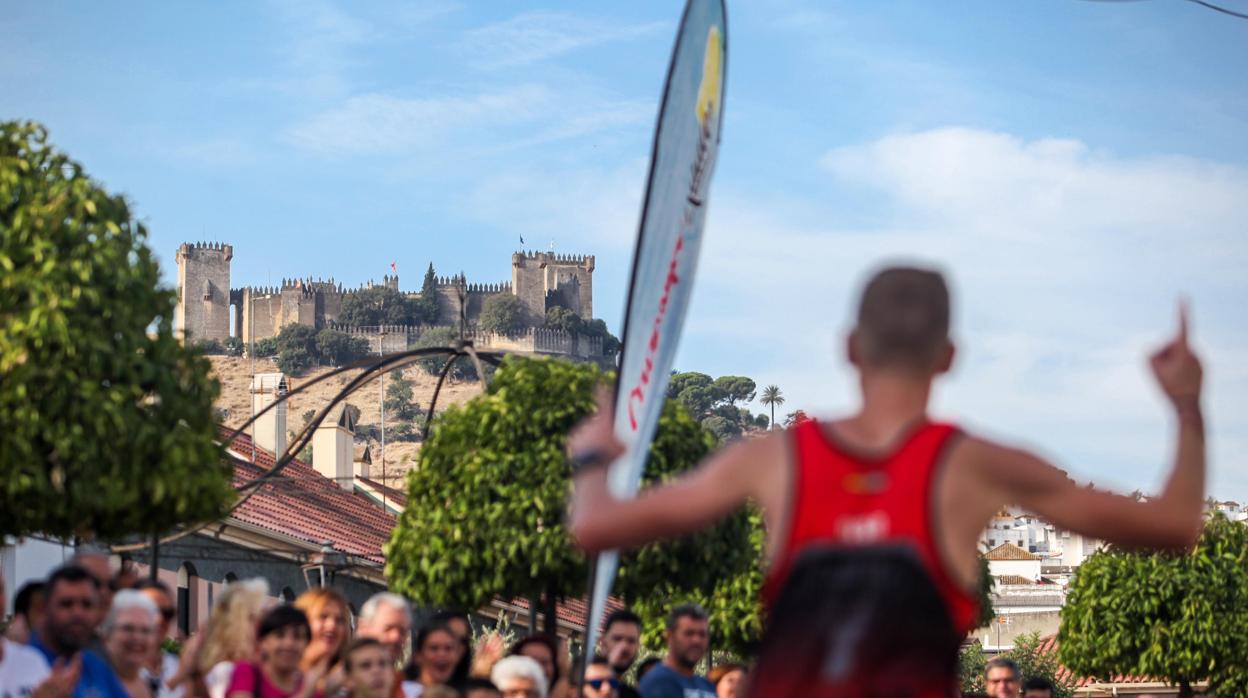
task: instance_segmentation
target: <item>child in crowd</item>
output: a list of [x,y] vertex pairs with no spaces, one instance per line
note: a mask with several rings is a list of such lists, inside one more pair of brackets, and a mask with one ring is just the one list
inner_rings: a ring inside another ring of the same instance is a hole
[[351,698],[390,698],[394,690],[395,672],[387,650],[378,640],[370,638],[360,638],[353,641],[347,646],[344,659],[345,682],[344,686]]

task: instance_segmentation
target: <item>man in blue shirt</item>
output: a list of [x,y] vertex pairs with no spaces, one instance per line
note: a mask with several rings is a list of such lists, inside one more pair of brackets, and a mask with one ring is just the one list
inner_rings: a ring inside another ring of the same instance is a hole
[[88,648],[95,638],[95,627],[100,617],[101,594],[97,580],[81,567],[67,565],[56,570],[49,576],[45,589],[45,612],[42,624],[31,640],[30,646],[43,654],[50,666],[58,667],[72,663],[75,656],[80,656],[80,671],[78,680],[69,698],[130,698],[107,661]]
[[709,641],[709,624],[707,612],[696,604],[681,604],[672,609],[667,620],[667,631],[668,653],[661,663],[646,673],[639,686],[642,698],[716,698],[715,688],[710,682],[694,673],[695,667],[707,652]]

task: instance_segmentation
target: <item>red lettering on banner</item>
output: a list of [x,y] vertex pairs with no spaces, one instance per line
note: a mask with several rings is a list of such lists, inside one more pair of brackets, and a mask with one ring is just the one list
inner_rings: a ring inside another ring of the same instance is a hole
[[631,430],[636,431],[638,427],[635,405],[644,404],[646,396],[643,386],[649,385],[655,357],[662,337],[662,324],[667,312],[672,289],[680,280],[676,272],[680,253],[683,249],[683,234],[678,236],[669,266],[669,271],[665,279],[663,293],[660,300],[658,311],[654,320],[653,329],[648,347],[648,351],[638,383],[629,393],[628,408]]

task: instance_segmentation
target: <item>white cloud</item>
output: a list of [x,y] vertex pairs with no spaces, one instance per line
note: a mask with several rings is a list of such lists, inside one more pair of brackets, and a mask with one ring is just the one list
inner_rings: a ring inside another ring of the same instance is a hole
[[1159,485],[1168,454],[1169,428],[1165,411],[1143,363],[1146,352],[1173,328],[1173,301],[1183,292],[1191,295],[1199,322],[1197,340],[1208,361],[1214,487],[1235,497],[1248,495],[1242,448],[1248,439],[1248,335],[1242,323],[1242,299],[1248,296],[1248,244],[1242,230],[1248,215],[1248,172],[1240,168],[1181,158],[1123,159],[1065,139],[1026,141],[1008,135],[967,129],[943,129],[891,136],[830,152],[823,160],[838,188],[857,187],[883,197],[878,227],[850,231],[837,224],[838,213],[805,204],[776,206],[752,193],[720,189],[713,193],[701,274],[679,365],[714,372],[748,373],[764,384],[776,383],[790,396],[785,409],[843,410],[855,404],[855,387],[841,360],[841,340],[862,276],[883,260],[918,257],[951,271],[957,305],[956,330],[963,346],[959,368],[937,395],[942,414],[982,421],[1009,434],[1037,436],[1078,475],[1112,484]]
[[488,69],[526,65],[562,55],[578,49],[609,43],[632,40],[667,31],[670,26],[668,22],[654,22],[638,24],[626,24],[604,19],[589,18],[555,12],[529,12],[470,31],[464,41],[464,49],[473,56],[470,61],[479,67]]
[[603,132],[619,132],[648,122],[653,116],[653,104],[638,100],[622,100],[600,95],[573,94],[540,84],[522,84],[474,93],[410,98],[381,93],[358,94],[293,126],[286,134],[286,140],[299,148],[323,154],[360,155],[405,153],[411,151],[437,149],[448,158],[461,158],[468,153],[526,148],[556,141],[580,138]]
[[323,111],[293,128],[288,135],[290,141],[301,148],[326,153],[338,152],[356,155],[404,151],[439,144],[450,131],[469,131],[486,126],[530,120],[549,111],[552,97],[544,87],[533,85],[522,85],[498,91],[472,95],[406,98],[374,93],[350,97],[339,106]]

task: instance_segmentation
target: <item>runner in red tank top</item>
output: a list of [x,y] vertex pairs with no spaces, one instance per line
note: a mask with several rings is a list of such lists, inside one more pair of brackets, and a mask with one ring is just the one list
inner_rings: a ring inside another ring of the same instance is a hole
[[1200,402],[1202,367],[1188,345],[1186,314],[1181,308],[1178,334],[1151,358],[1152,370],[1174,411],[1177,433],[1176,459],[1162,493],[1145,501],[1079,486],[1062,471],[1037,456],[928,421],[927,407],[934,379],[950,368],[955,351],[948,337],[950,300],[940,274],[916,268],[889,268],[875,275],[864,290],[855,327],[847,341],[848,359],[858,373],[863,403],[854,415],[832,422],[811,422],[726,446],[679,480],[645,490],[634,500],[620,501],[610,496],[603,467],[622,452],[613,434],[610,395],[601,396],[598,413],[572,433],[568,449],[578,466],[569,523],[572,534],[587,551],[631,546],[704,528],[752,499],[763,509],[771,570],[767,580],[768,627],[751,687],[752,696],[945,696],[955,694],[957,645],[974,623],[978,537],[996,510],[1015,503],[1064,529],[1123,545],[1180,548],[1193,545],[1201,528],[1205,473],[1204,441]]

